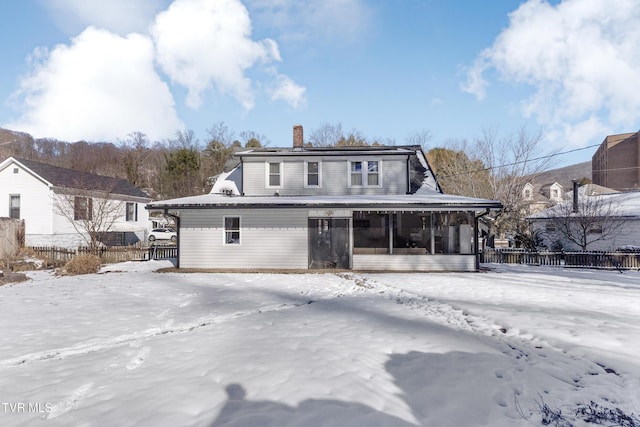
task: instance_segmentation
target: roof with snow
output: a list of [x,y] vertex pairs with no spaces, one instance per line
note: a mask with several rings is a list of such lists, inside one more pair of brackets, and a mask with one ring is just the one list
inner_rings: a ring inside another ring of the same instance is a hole
[[[579,192],[579,203],[582,198],[587,197],[598,198],[606,203],[610,203],[614,212],[617,217],[634,218],[640,218],[640,191],[590,195],[586,196],[581,186]],[[552,207],[529,216],[528,218],[533,220],[538,219],[543,219],[554,218],[566,211],[567,205],[572,205],[573,201],[569,199]]]
[[229,196],[218,194],[210,194],[186,197],[149,203],[147,209],[194,209],[207,208],[211,209],[220,208],[350,208],[375,209],[402,209],[449,210],[456,209],[465,210],[488,209],[500,209],[502,206],[500,202],[494,200],[482,199],[443,194],[439,192],[423,189],[420,193],[407,195],[376,195],[312,196]]

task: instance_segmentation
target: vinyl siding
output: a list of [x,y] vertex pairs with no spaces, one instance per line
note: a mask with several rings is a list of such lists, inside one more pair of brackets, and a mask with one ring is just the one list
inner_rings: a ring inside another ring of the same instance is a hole
[[[261,158],[246,158],[243,162],[243,193],[248,196],[256,196],[273,195],[277,190],[280,195],[360,195],[383,194],[406,194],[408,185],[407,156],[363,156],[358,158],[345,156],[335,157],[275,157],[267,159]],[[381,171],[382,187],[357,187],[349,188],[348,184],[349,174],[349,160],[353,161],[368,160],[381,160]],[[305,160],[317,161],[321,162],[321,187],[305,188]],[[266,162],[282,162],[281,188],[267,188],[265,184],[266,180]]]
[[475,255],[367,255],[353,254],[353,270],[376,271],[381,271],[385,270],[390,271],[475,271]]
[[[180,268],[194,268],[269,269],[273,268],[286,269],[308,269],[308,233],[307,210],[279,209],[253,210],[226,210],[197,210],[183,211],[181,215],[180,240]],[[224,231],[223,216],[241,216],[240,245],[224,245],[223,238]]]
[[[20,195],[20,219],[25,219],[25,234],[51,234],[53,230],[52,218],[53,212],[51,193],[47,185],[42,181],[35,177],[23,168],[14,164],[11,164],[0,172],[0,216],[9,216],[9,195],[12,194]],[[17,174],[13,172],[14,168],[19,169]]]

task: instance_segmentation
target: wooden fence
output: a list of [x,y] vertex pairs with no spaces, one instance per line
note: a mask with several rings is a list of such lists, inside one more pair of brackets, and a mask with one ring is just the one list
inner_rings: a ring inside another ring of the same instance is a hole
[[94,254],[100,257],[104,264],[132,261],[155,260],[177,258],[178,250],[176,246],[152,246],[148,248],[131,246],[112,246],[97,248],[79,247],[76,249],[70,249],[58,247],[29,247],[33,252],[37,258],[44,259],[48,266],[57,267],[64,265],[74,257],[83,254]]
[[491,249],[482,251],[480,261],[483,263],[497,263],[520,264],[548,266],[583,267],[587,268],[640,270],[640,252],[531,252],[515,249]]

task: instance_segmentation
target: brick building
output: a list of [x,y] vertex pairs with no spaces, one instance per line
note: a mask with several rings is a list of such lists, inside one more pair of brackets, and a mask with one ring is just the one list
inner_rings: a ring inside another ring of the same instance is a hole
[[592,180],[594,184],[622,191],[640,189],[640,132],[611,135],[606,137],[592,158]]

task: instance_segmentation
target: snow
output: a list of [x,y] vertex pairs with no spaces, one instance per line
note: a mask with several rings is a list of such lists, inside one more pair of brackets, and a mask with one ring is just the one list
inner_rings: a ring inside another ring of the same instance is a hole
[[483,273],[375,274],[158,273],[168,262],[153,261],[110,265],[96,275],[59,277],[45,271],[29,272],[30,281],[0,286],[0,426],[454,426],[541,426],[540,405],[545,404],[569,415],[577,404],[592,402],[638,416],[640,409],[640,273],[492,265]]

